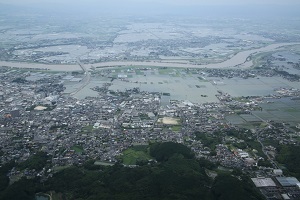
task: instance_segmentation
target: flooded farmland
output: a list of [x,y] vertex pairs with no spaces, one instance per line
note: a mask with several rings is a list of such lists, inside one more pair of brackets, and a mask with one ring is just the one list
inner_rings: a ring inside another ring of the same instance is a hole
[[[291,82],[280,77],[261,77],[244,79],[242,78],[228,78],[208,77],[204,75],[195,74],[187,72],[185,69],[175,68],[160,68],[156,67],[148,68],[130,67],[132,68],[116,68],[109,71],[108,77],[105,77],[94,74],[91,81],[84,89],[74,96],[81,99],[87,96],[97,96],[97,92],[90,89],[97,86],[101,87],[105,83],[111,83],[110,90],[119,91],[125,91],[129,89],[138,88],[142,91],[165,93],[164,100],[167,101],[170,99],[177,100],[188,100],[195,103],[219,102],[215,95],[220,91],[227,93],[234,97],[247,96],[265,96],[275,94],[275,89],[280,88],[292,88],[300,89],[300,86],[298,82]],[[79,83],[70,83],[66,84],[67,89],[66,93],[71,92],[81,85]],[[103,71],[99,70],[99,74]]]

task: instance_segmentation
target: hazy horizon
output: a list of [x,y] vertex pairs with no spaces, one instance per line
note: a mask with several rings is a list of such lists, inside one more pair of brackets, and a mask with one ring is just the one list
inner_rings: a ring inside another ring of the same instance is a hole
[[284,1],[282,0],[273,1],[269,0],[261,1],[256,0],[252,1],[242,1],[232,0],[224,2],[220,0],[206,1],[187,0],[189,1],[177,0],[174,1],[170,0],[160,1],[156,0],[152,1],[148,0],[127,0],[123,1],[117,0],[104,0],[98,1],[94,0],[78,1],[72,1],[68,0],[60,1],[56,0],[52,1],[48,0],[41,1],[33,0],[26,0],[22,1],[14,0],[10,1],[4,0],[0,0],[1,10],[10,13],[19,12],[17,11],[32,13],[38,12],[47,15],[48,12],[57,14],[61,14],[90,15],[99,15],[103,14],[122,15],[122,14],[141,15],[189,15],[213,17],[229,17],[262,18],[283,18],[300,17],[299,11],[300,9],[300,2],[295,0]]
[[246,0],[242,1],[238,0],[226,0],[228,1],[220,0],[166,0],[162,1],[158,0],[83,0],[76,0],[78,1],[70,0],[62,0],[64,1],[56,0],[21,0],[23,1],[17,0],[0,0],[0,3],[13,4],[13,5],[40,4],[49,4],[47,3],[56,4],[68,4],[79,5],[94,4],[94,5],[106,3],[115,4],[157,4],[180,5],[275,5],[273,4],[282,5],[293,5],[297,4],[300,5],[300,2],[297,0],[263,0],[265,1],[257,0]]

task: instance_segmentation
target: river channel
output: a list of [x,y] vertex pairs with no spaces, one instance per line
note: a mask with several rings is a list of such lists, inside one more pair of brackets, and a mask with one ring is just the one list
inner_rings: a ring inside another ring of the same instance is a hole
[[[251,55],[255,55],[255,54],[264,52],[273,51],[281,48],[287,46],[300,44],[300,43],[279,43],[277,44],[272,44],[262,48],[243,51],[236,54],[229,59],[220,63],[216,63],[208,64],[198,65],[187,63],[177,63],[157,61],[149,61],[141,62],[129,61],[127,62],[123,61],[101,62],[103,63],[86,64],[87,68],[93,67],[104,68],[118,66],[148,66],[167,67],[190,68],[237,68],[235,67],[242,68],[247,68],[252,67],[253,63],[251,59],[249,59]],[[4,66],[22,68],[35,68],[52,70],[57,71],[72,71],[81,70],[80,66],[75,64],[70,65],[50,64],[32,63],[18,62],[0,61],[0,66]]]

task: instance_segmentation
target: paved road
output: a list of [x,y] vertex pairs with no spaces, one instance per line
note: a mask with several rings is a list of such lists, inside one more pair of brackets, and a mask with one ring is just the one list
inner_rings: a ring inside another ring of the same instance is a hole
[[79,58],[77,58],[77,62],[78,64],[84,72],[84,76],[81,82],[83,84],[73,92],[69,94],[72,96],[76,95],[77,93],[83,89],[90,83],[91,79],[91,74],[83,64],[81,63]]
[[[279,169],[280,169],[273,159],[269,156],[269,154],[265,151],[265,147],[263,143],[260,141],[258,133],[257,134],[257,140],[261,145],[263,153],[267,156],[268,159],[273,166],[274,168]],[[252,113],[253,115],[262,121],[268,124],[269,125],[271,125],[269,122],[263,119],[257,115],[253,113]]]

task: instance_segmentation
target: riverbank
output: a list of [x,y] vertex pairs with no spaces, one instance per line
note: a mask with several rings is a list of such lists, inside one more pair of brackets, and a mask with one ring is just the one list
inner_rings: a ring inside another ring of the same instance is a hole
[[0,61],[0,66],[5,66],[9,67],[22,68],[40,70],[38,69],[42,70],[61,71],[80,71],[82,70],[80,66],[75,64],[65,65],[67,64],[51,64],[33,63],[20,62],[6,61]]
[[[168,62],[158,61],[144,61],[146,62],[138,61],[117,61],[105,62],[90,64],[86,64],[87,69],[94,68],[107,68],[119,66],[143,66],[147,67],[148,66],[161,67],[184,68],[221,68],[226,69],[235,68],[244,69],[249,68],[253,66],[253,60],[250,58],[254,55],[259,53],[277,50],[282,47],[290,46],[295,45],[299,45],[300,43],[279,43],[277,44],[273,44],[257,49],[248,50],[240,52],[236,54],[229,59],[220,63],[204,64],[179,63],[176,61],[173,63],[169,61]],[[0,66],[4,66],[20,68],[35,69],[47,70],[56,71],[79,71],[83,69],[79,65],[73,64],[68,65],[62,64],[48,64],[34,63],[16,62],[0,61]]]
[[112,67],[119,66],[145,66],[166,67],[170,67],[175,68],[173,67],[184,68],[237,68],[237,67],[241,69],[249,68],[254,65],[253,64],[251,57],[252,56],[256,54],[264,52],[273,51],[282,47],[295,45],[299,45],[300,43],[280,43],[276,44],[272,44],[262,48],[243,51],[236,54],[229,59],[225,61],[219,63],[205,64],[201,65],[197,64],[186,63],[180,63],[176,62],[172,63],[170,61],[166,62],[160,61],[152,61],[142,62],[126,61],[128,62],[122,61],[108,62],[96,63],[88,65],[89,67],[102,68]]

